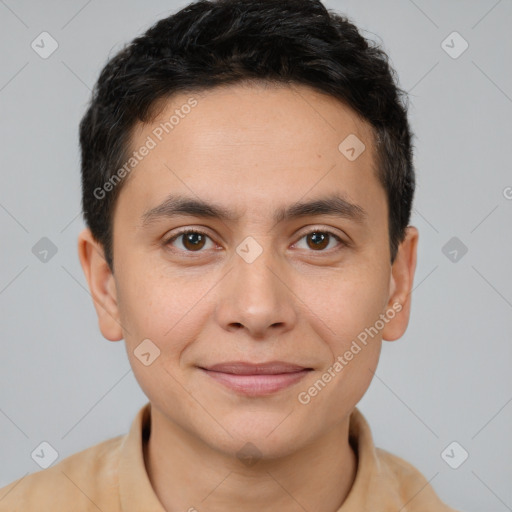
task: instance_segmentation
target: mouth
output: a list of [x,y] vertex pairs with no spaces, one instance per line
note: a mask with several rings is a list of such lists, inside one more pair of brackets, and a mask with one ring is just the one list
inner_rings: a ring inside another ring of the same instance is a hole
[[233,391],[246,396],[261,396],[271,394],[286,388],[298,382],[306,376],[313,368],[298,365],[279,361],[274,361],[266,363],[257,364],[236,361],[232,362],[228,362],[206,367],[197,367],[208,376]]

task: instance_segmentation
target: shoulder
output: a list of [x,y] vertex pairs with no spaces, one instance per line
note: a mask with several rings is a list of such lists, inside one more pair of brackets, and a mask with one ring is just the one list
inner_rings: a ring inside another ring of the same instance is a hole
[[442,502],[428,481],[420,471],[411,464],[403,459],[389,452],[380,448],[376,448],[376,451],[380,466],[379,470],[395,483],[395,488],[402,501],[408,505],[407,510],[411,512],[459,512]]
[[107,440],[69,456],[51,467],[24,476],[12,482],[8,485],[0,489],[0,512],[27,512],[36,511],[40,512],[62,510],[73,510],[79,512],[103,510],[119,511],[118,482],[118,472],[120,449],[127,434],[124,434]]

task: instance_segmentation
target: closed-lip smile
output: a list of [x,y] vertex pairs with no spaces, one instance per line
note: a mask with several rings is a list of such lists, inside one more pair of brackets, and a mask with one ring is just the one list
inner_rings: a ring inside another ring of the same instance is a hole
[[198,367],[210,377],[232,390],[240,394],[248,396],[259,396],[271,394],[288,387],[302,379],[312,368],[281,361],[272,361],[264,363],[252,363],[240,361],[231,361],[204,367]]

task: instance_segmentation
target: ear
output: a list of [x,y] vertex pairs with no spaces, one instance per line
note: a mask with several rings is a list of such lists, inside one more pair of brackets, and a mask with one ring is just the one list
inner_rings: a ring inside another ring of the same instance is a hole
[[113,275],[106,261],[104,254],[103,246],[95,240],[90,230],[86,228],[79,234],[78,241],[78,252],[80,261],[89,286],[98,318],[100,330],[105,338],[111,341],[120,341],[123,337],[122,328],[120,324],[115,280]]
[[409,322],[411,303],[411,294],[416,266],[417,256],[417,246],[419,235],[417,228],[409,225],[406,229],[406,235],[403,241],[398,248],[397,255],[391,269],[389,298],[386,311],[395,311],[394,317],[389,316],[390,320],[386,324],[382,332],[383,339],[389,341],[393,341],[400,338],[405,332]]

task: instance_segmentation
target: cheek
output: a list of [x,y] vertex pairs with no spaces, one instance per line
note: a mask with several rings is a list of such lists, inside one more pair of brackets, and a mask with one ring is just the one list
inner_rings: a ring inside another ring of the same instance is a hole
[[[161,349],[162,355],[177,359],[188,344],[195,339],[207,314],[205,297],[214,283],[214,278],[205,276],[200,278],[174,272],[171,276],[157,268],[146,268],[119,275],[120,282],[118,299],[119,313],[124,330],[126,343],[132,350],[143,340],[149,338]],[[129,268],[142,268],[134,265]]]
[[136,379],[143,391],[150,400],[165,410],[177,410],[177,404],[185,408],[191,406],[183,397],[183,389],[179,384],[182,380],[179,369],[183,352],[197,339],[203,321],[207,316],[204,303],[201,299],[212,285],[199,280],[165,276],[153,269],[144,271],[132,272],[126,275],[119,274],[119,312],[125,335],[125,343],[128,357]]
[[[308,304],[313,312],[318,313],[318,320],[310,316],[310,322],[315,324],[317,333],[322,339],[323,344],[330,350],[330,356],[316,376],[317,380],[308,382],[309,388],[301,390],[307,394],[304,398],[310,400],[317,412],[319,424],[328,424],[338,421],[344,413],[356,405],[369,387],[379,360],[381,348],[381,329],[374,330],[387,299],[385,280],[373,274],[366,273],[364,278],[350,277],[347,271],[339,280],[330,279],[330,284],[323,288],[322,294],[317,291],[309,296],[311,300]],[[324,411],[329,411],[329,417],[325,417]]]
[[137,342],[138,337],[160,339],[165,332],[171,328],[174,322],[174,317],[179,314],[180,305],[174,294],[165,294],[166,287],[164,281],[146,273],[134,273],[130,276],[120,276],[122,284],[119,288],[118,304],[121,321],[126,331],[125,340],[131,344]]
[[304,297],[309,309],[313,314],[311,318],[316,317],[315,323],[319,334],[330,347],[334,356],[342,355],[359,335],[376,324],[387,302],[388,296],[389,276],[384,269],[379,269],[374,262],[372,265],[341,269],[339,273],[319,280],[315,280],[315,287],[311,287],[311,281],[303,281],[302,290],[296,292],[300,297]]

